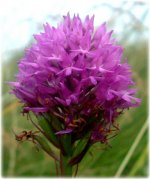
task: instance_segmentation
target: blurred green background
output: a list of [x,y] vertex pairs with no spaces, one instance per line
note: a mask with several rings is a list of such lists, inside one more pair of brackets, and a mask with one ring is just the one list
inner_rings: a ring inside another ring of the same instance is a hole
[[[98,177],[111,176],[122,176],[129,177],[133,176],[140,177],[144,177],[148,176],[148,122],[147,124],[148,109],[147,105],[148,101],[148,88],[147,84],[148,72],[148,28],[145,22],[148,13],[147,8],[147,4],[139,1],[133,1],[132,8],[137,7],[144,10],[141,19],[136,17],[136,13],[132,15],[132,10],[128,9],[126,5],[129,1],[121,1],[120,6],[113,6],[108,0],[108,3],[100,3],[95,5],[93,0],[92,10],[90,12],[94,13],[97,8],[101,10],[105,5],[113,15],[109,15],[108,22],[109,29],[114,29],[116,32],[114,36],[119,39],[119,43],[124,46],[125,54],[124,56],[128,58],[128,62],[132,67],[134,80],[138,89],[138,97],[142,99],[142,102],[140,107],[136,109],[131,109],[125,112],[118,120],[120,127],[120,131],[118,135],[110,141],[112,148],[106,148],[104,151],[101,144],[97,144],[92,147],[79,166],[78,176],[90,177],[94,176]],[[20,113],[21,109],[21,106],[15,97],[9,94],[10,88],[5,82],[14,80],[14,76],[17,72],[17,63],[24,53],[23,48],[19,49],[14,49],[8,50],[7,47],[3,55],[2,68],[3,81],[2,92],[2,110],[3,114],[2,119],[3,127],[2,140],[3,144],[2,151],[2,175],[6,177],[11,176],[56,176],[55,171],[55,166],[53,160],[44,153],[35,149],[34,145],[28,142],[18,143],[15,139],[12,129],[19,133],[23,130],[33,129],[32,124]],[[61,18],[57,14],[49,16],[50,22],[53,21],[59,22]],[[46,21],[38,22],[37,28],[34,32],[36,33],[41,30],[41,24]],[[33,40],[31,36],[29,43],[23,45],[25,46],[29,46]],[[118,28],[122,30],[117,31]],[[125,6],[122,6],[123,2]]]

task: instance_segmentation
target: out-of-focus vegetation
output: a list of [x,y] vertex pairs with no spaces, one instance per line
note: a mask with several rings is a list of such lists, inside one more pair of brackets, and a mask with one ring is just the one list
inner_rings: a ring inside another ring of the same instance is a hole
[[[148,92],[147,88],[148,56],[147,57],[148,46],[146,38],[141,37],[145,31],[136,27],[127,31],[123,38],[119,41],[125,47],[125,55],[128,59],[129,64],[132,66],[133,72],[133,77],[136,84],[136,88],[138,88],[138,97],[142,99],[142,102],[140,107],[136,109],[131,109],[127,111],[117,120],[120,125],[120,132],[116,137],[110,140],[111,148],[107,147],[106,150],[100,143],[92,147],[79,166],[78,176],[123,176],[130,177],[134,176],[143,177],[148,175],[148,133],[147,116],[148,110],[147,106]],[[9,94],[10,88],[5,82],[14,80],[14,76],[17,72],[17,62],[23,55],[23,51],[21,50],[13,53],[11,59],[3,62],[2,70],[3,76],[3,85],[2,89],[3,101],[3,157],[3,169],[2,167],[3,176],[56,176],[55,171],[55,165],[52,159],[47,156],[46,154],[41,151],[37,151],[34,145],[28,142],[18,143],[15,139],[12,129],[19,132],[23,130],[33,129],[32,125],[21,113],[21,106],[15,97]],[[127,40],[132,34],[136,34],[133,40],[129,41]]]

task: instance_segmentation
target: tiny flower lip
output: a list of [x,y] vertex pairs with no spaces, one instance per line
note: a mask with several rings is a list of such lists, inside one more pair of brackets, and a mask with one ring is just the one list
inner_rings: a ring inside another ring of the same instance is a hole
[[103,73],[113,73],[113,71],[102,68],[104,67],[99,67],[99,71]]
[[50,57],[43,57],[49,60],[50,61],[64,61],[60,58],[62,57],[52,56]]
[[31,111],[35,113],[39,113],[48,112],[49,109],[45,107],[24,107],[24,110],[27,111]]
[[96,70],[98,69],[99,72],[104,73],[113,73],[113,71],[112,70],[108,70],[106,69],[101,66],[97,67],[95,66],[91,66],[93,67],[87,67],[86,69],[95,71]]
[[20,83],[18,82],[5,82],[11,86],[15,87],[19,87],[20,85]]
[[62,130],[55,133],[57,135],[62,135],[71,133],[73,130],[74,129],[65,129],[67,130]]
[[93,85],[96,85],[98,81],[99,81],[103,78],[101,77],[89,76],[89,77],[82,79],[81,82],[82,83],[88,82],[90,80]]
[[31,62],[24,61],[23,60],[22,65],[30,66],[31,67],[38,68],[38,64]]
[[69,67],[67,67],[56,74],[57,75],[61,75],[59,74],[65,73],[66,77],[67,76],[71,75],[72,71],[76,71],[79,72],[83,71],[83,69],[71,66]]
[[69,50],[72,52],[78,52],[84,54],[94,55],[92,54],[95,54],[89,51],[90,50],[79,48],[81,49]]

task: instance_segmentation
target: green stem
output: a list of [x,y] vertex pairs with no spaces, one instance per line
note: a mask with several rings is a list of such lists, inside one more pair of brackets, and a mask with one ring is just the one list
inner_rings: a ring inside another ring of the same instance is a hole
[[60,168],[61,176],[70,176],[71,178],[72,174],[72,167],[69,163],[70,156],[64,156],[60,151]]

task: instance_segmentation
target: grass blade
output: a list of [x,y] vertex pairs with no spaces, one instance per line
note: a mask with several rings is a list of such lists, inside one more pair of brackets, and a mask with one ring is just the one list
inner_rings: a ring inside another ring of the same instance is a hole
[[139,133],[135,139],[132,145],[127,154],[122,162],[115,175],[115,177],[120,177],[122,173],[127,165],[135,150],[143,136],[148,126],[148,121],[146,120],[144,124]]

